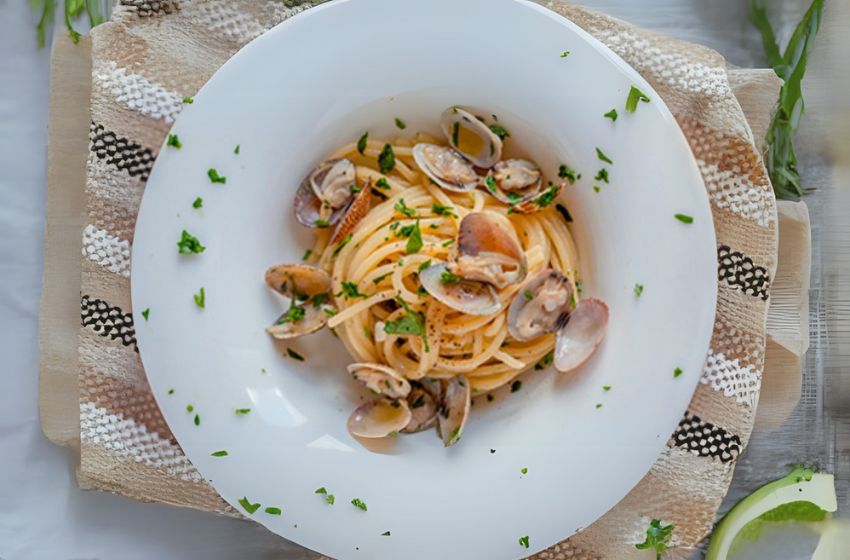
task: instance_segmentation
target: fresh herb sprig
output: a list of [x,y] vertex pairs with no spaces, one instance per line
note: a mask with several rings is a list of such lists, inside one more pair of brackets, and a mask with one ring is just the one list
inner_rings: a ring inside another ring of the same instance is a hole
[[805,108],[802,93],[801,84],[806,70],[808,57],[821,23],[824,0],[814,0],[793,33],[783,53],[781,53],[768,17],[764,0],[750,0],[749,19],[761,34],[763,46],[770,65],[783,81],[776,112],[767,131],[765,162],[777,199],[796,199],[806,194],[797,166],[797,159],[794,146],[794,135]]
[[652,519],[646,533],[646,538],[644,542],[635,545],[635,548],[642,550],[651,549],[656,552],[656,560],[661,560],[663,552],[667,552],[674,527],[673,524],[662,526],[661,521],[657,519]]

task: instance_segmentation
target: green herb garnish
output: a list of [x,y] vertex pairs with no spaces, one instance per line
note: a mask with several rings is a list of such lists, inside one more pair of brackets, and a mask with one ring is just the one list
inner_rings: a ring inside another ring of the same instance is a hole
[[188,231],[184,229],[181,234],[181,240],[177,243],[178,249],[178,253],[183,254],[196,254],[204,252],[206,248],[200,242],[196,237],[188,233]]
[[446,206],[436,203],[432,203],[432,212],[438,215],[443,216],[448,216],[456,218],[459,216],[453,212],[451,207]]
[[291,303],[290,307],[284,315],[278,320],[277,324],[280,325],[288,323],[294,323],[304,318],[306,314],[306,310],[302,307],[295,304],[294,299]]
[[460,124],[459,122],[455,122],[453,126],[452,137],[452,142],[455,147],[457,147],[459,143],[459,138]]
[[523,293],[524,297],[529,301],[533,299],[533,294],[530,290],[526,289]]
[[521,472],[523,475],[527,474],[528,470],[528,468],[527,467],[523,467],[521,470]]
[[211,453],[211,456],[216,457],[223,457],[228,456],[228,452],[225,450],[221,450]]
[[515,380],[511,385],[510,389],[512,393],[517,392],[522,389],[522,382],[519,380]]
[[172,388],[168,390],[168,395],[170,396],[174,394],[176,389]]
[[601,192],[601,187],[598,185],[594,185],[593,188],[594,192],[597,193]]
[[576,180],[581,179],[581,174],[579,174],[573,169],[569,166],[565,164],[561,164],[559,167],[558,176],[560,178],[568,180],[570,184],[574,184]]
[[291,348],[287,348],[287,353],[289,357],[298,361],[305,361],[305,358]]
[[194,302],[201,309],[205,308],[205,289],[201,286],[199,293],[193,295]]
[[612,386],[610,385],[605,385],[601,388],[603,388],[603,391],[607,392],[611,390],[612,388]]
[[413,209],[407,206],[403,198],[401,198],[394,204],[394,210],[408,217],[415,217],[417,212]]
[[382,177],[377,180],[374,187],[384,190],[389,190],[392,188],[391,187],[386,179]]
[[498,137],[502,140],[510,136],[509,132],[502,126],[498,124],[494,123],[494,124],[489,125],[490,130]]
[[234,411],[236,415],[245,415],[250,413],[251,412],[251,408],[238,408]]
[[667,552],[674,527],[673,525],[662,526],[661,521],[657,519],[652,519],[646,533],[646,538],[644,542],[634,545],[638,550],[653,549],[656,553],[656,560],[661,560],[663,552]]
[[364,511],[367,511],[367,506],[365,502],[358,498],[354,498],[353,500],[352,498],[351,504],[360,509]]
[[636,283],[634,286],[634,293],[636,297],[640,297],[642,294],[644,290],[644,286],[642,284]]
[[597,403],[595,407],[597,409],[599,409],[603,407],[603,404],[601,403]]
[[547,368],[553,364],[554,356],[554,352],[550,350],[534,367],[535,370],[541,370]]
[[385,144],[378,157],[378,161],[380,172],[384,174],[391,172],[395,166],[395,159],[393,150],[391,144]]
[[678,213],[674,215],[676,219],[685,224],[692,224],[694,220],[692,216],[684,214]]
[[389,531],[386,531],[380,535],[383,536],[387,536],[387,537],[391,536],[391,532]]
[[261,507],[261,503],[252,503],[245,497],[243,497],[238,500],[238,503],[250,514],[254,513]]
[[368,132],[365,132],[359,139],[357,143],[357,149],[360,154],[363,155],[367,146]]
[[241,151],[241,145],[237,144],[232,152],[236,155],[240,155]]
[[529,536],[526,535],[519,538],[518,541],[521,546],[527,549],[528,549],[530,545],[529,542]]
[[430,259],[426,261],[425,261],[418,266],[418,272],[421,272],[427,268],[431,266],[432,261]]
[[604,162],[611,164],[613,164],[613,161],[604,153],[597,147],[598,148],[595,148],[598,159]]
[[399,118],[398,117],[394,118],[396,127],[400,129],[400,130],[404,130],[407,126],[405,122]]
[[203,204],[203,199],[200,197],[195,197],[197,198],[193,201],[192,206],[194,209],[198,209],[202,208]]
[[680,377],[683,373],[683,372],[682,368],[678,367],[677,366],[674,370],[673,375],[674,378],[676,378]]
[[200,419],[199,414],[196,413],[193,420],[195,426],[199,426],[200,424]]
[[184,96],[182,100],[182,103],[185,104],[193,104],[194,100],[193,97],[189,96]]
[[426,353],[430,351],[427,336],[425,318],[421,312],[413,312],[409,306],[401,297],[397,296],[396,301],[404,308],[406,315],[395,321],[389,321],[385,323],[384,330],[387,334],[408,335],[420,336],[423,341],[423,345]]
[[210,168],[207,173],[209,178],[212,183],[226,184],[227,178],[224,176],[220,176],[215,168]]
[[485,184],[488,189],[489,190],[493,193],[497,192],[497,187],[496,182],[493,176],[491,175],[487,175],[485,179]]
[[166,145],[178,149],[182,148],[182,143],[179,139],[178,134],[169,134],[167,140]]
[[327,220],[318,219],[313,222],[313,225],[318,228],[326,228],[330,226],[330,222]]
[[332,254],[335,258],[339,254],[342,249],[352,240],[353,234],[349,233],[338,245],[334,250]]
[[194,410],[194,406],[192,404],[188,404],[186,407],[186,411],[191,414]]
[[594,180],[609,183],[608,169],[603,168],[599,170],[594,178]]
[[145,308],[141,313],[141,314],[145,320],[146,321],[150,320],[149,319],[150,312],[150,308]]
[[563,51],[560,56],[560,58],[564,58],[568,57],[571,53],[571,51],[566,50],[568,51]]
[[266,514],[281,516],[282,512],[281,508],[277,507],[266,507],[264,510]]
[[384,274],[377,277],[372,280],[373,284],[377,285],[378,284],[388,276],[389,276],[389,273],[385,274]]
[[602,115],[606,118],[609,118],[614,122],[618,119],[618,114],[615,108],[612,108],[611,110],[607,112]]
[[461,278],[460,276],[453,273],[448,270],[444,270],[440,276],[441,283],[446,284],[454,284],[460,282]]
[[417,253],[423,246],[420,227],[420,221],[417,219],[410,233],[406,246],[406,254],[412,254]]
[[555,209],[560,213],[563,218],[567,223],[571,223],[573,220],[567,208],[563,204],[557,203]]
[[312,250],[308,249],[308,251],[307,249],[302,257],[302,261],[306,261],[310,259],[312,255]]
[[342,291],[338,295],[344,295],[346,299],[357,298],[366,298],[369,296],[360,293],[356,284],[352,282],[346,281],[341,282]]
[[312,304],[315,308],[319,308],[327,299],[327,293],[319,293],[314,295],[311,299]]
[[543,208],[550,205],[553,202],[559,191],[559,185],[551,184],[550,182],[550,187],[536,198],[535,197],[534,202],[539,208]]
[[635,112],[636,109],[639,102],[643,102],[648,103],[650,100],[643,92],[633,85],[632,85],[629,92],[626,103],[625,108],[627,112]]

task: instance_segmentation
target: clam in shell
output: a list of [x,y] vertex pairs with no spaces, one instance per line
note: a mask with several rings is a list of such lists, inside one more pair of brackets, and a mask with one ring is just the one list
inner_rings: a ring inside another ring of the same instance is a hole
[[517,341],[526,341],[556,331],[566,324],[570,313],[576,304],[572,286],[567,278],[561,272],[551,269],[545,269],[533,277],[514,297],[509,309],[507,318],[509,334]]
[[556,339],[554,358],[554,364],[557,371],[568,372],[582,365],[594,352],[605,336],[609,317],[609,307],[604,301],[594,298],[581,300],[570,315],[566,325],[559,330]]
[[421,387],[414,387],[407,397],[407,402],[412,414],[411,420],[401,432],[408,433],[413,433],[425,430],[435,426],[437,419],[437,402],[430,392]]
[[412,154],[416,163],[425,174],[440,187],[448,191],[457,192],[471,192],[478,186],[480,179],[473,166],[454,149],[427,143],[419,143],[413,147]]
[[540,193],[543,185],[543,175],[536,163],[523,159],[508,159],[496,163],[490,171],[485,181],[486,188],[495,198],[507,204],[516,205],[532,199]]
[[364,438],[379,438],[386,437],[399,432],[410,423],[412,415],[406,400],[397,400],[382,396],[376,399],[366,402],[353,411],[347,422],[348,431],[353,435]]
[[419,273],[419,279],[423,287],[431,296],[452,309],[471,315],[490,315],[498,312],[503,308],[494,288],[487,283],[463,279],[450,272],[446,263],[439,263],[429,267]]
[[328,295],[331,284],[330,276],[324,271],[314,266],[298,263],[296,264],[281,264],[270,267],[265,274],[266,284],[272,289],[290,300],[290,308],[265,330],[276,339],[289,339],[313,333],[321,329],[335,310]]
[[527,263],[525,254],[513,227],[507,218],[499,214],[484,211],[467,214],[460,223],[457,244],[458,256],[448,267],[449,271],[465,279],[489,283],[499,289],[523,281],[527,273]]
[[441,127],[451,146],[477,167],[484,168],[490,168],[500,160],[503,146],[502,140],[483,122],[467,111],[459,107],[450,107],[441,114]]
[[411,391],[410,383],[400,374],[393,369],[384,365],[372,363],[352,363],[347,368],[348,372],[357,380],[364,384],[367,388],[374,393],[386,396],[395,399],[407,397]]
[[463,375],[450,378],[446,384],[444,393],[440,403],[438,414],[438,432],[446,447],[452,446],[460,441],[466,421],[469,415],[471,404],[471,387],[467,378]]
[[342,218],[357,194],[355,165],[349,159],[332,159],[321,163],[303,180],[296,193],[294,209],[297,220],[302,224],[309,227],[327,227],[338,223]]

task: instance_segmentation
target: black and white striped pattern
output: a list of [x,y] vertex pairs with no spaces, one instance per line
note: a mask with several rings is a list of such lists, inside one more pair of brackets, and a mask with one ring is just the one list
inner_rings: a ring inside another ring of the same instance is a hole
[[770,283],[769,273],[765,267],[755,265],[752,259],[737,251],[733,251],[728,245],[719,245],[718,250],[718,280],[727,284],[731,287],[739,290],[748,295],[756,297],[766,301],[769,295]]
[[733,434],[720,427],[709,422],[705,422],[695,415],[686,412],[685,417],[681,420],[678,427],[671,438],[672,445],[685,449],[702,457],[710,457],[714,459],[718,459],[722,462],[730,462],[736,460],[742,449],[742,443],[738,435]]
[[90,126],[90,149],[97,158],[126,172],[132,177],[140,177],[143,181],[147,180],[154,164],[155,156],[151,150],[129,140],[118,136],[114,133],[106,130],[103,126],[92,122]]
[[123,312],[122,308],[111,306],[103,300],[90,298],[87,294],[81,297],[81,323],[83,327],[89,328],[101,336],[120,341],[125,346],[131,346],[137,350],[134,323],[132,314]]

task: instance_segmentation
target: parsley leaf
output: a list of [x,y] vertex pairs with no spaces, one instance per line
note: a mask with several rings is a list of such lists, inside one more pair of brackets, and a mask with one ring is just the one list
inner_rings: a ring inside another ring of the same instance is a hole
[[523,296],[528,300],[532,300],[534,297],[532,292],[531,291],[531,290],[526,289],[525,291],[524,289]]
[[169,134],[167,140],[166,145],[178,149],[182,148],[182,144],[177,134]]
[[558,176],[560,178],[568,180],[570,184],[574,184],[576,180],[580,179],[582,176],[569,166],[565,164],[561,164],[559,167]]
[[448,216],[456,218],[459,216],[453,212],[451,207],[445,206],[438,203],[432,203],[432,210],[435,214],[443,216]]
[[415,224],[412,229],[406,247],[406,253],[409,254],[417,253],[423,246],[420,227],[420,222],[418,218]]
[[364,511],[367,511],[367,506],[365,502],[358,498],[354,498],[351,502],[354,506]]
[[528,470],[528,468],[527,467],[523,467],[521,470],[521,472],[523,475],[527,474]]
[[550,187],[540,195],[534,199],[535,204],[540,208],[543,208],[550,205],[553,202],[559,191],[559,186],[550,183]]
[[692,224],[694,220],[692,216],[684,214],[678,213],[674,215],[676,219],[685,224]]
[[510,136],[509,132],[502,126],[498,124],[494,123],[489,126],[490,130],[497,136],[502,140]]
[[201,286],[199,294],[194,294],[193,297],[194,301],[198,307],[202,309],[205,308],[205,289]]
[[225,450],[219,450],[221,451],[216,451],[212,453],[211,452],[211,456],[216,457],[223,457],[228,456],[228,452]]
[[571,53],[571,51],[566,50],[561,53],[560,58],[564,58],[568,57]]
[[207,173],[209,178],[212,183],[226,184],[227,180],[226,176],[220,176],[215,168],[210,168]]
[[518,541],[521,546],[527,549],[528,549],[530,545],[529,542],[529,536],[525,535],[527,536],[524,536],[520,537]]
[[250,514],[254,513],[261,507],[261,503],[252,503],[245,497],[243,497],[238,500],[238,503]]
[[554,358],[554,352],[550,350],[534,367],[535,370],[541,370],[546,368],[552,365]]
[[389,531],[386,531],[380,535],[383,536],[387,536],[387,537],[391,536],[391,532]]
[[460,276],[453,273],[448,270],[444,270],[441,274],[440,280],[442,284],[452,284],[459,283],[461,279]]
[[330,226],[330,222],[328,220],[324,220],[318,219],[313,222],[313,225],[318,228],[326,228]]
[[150,308],[145,308],[141,313],[141,314],[144,318],[146,322],[147,320],[148,322],[150,313]]
[[497,187],[496,182],[493,176],[491,175],[487,175],[486,179],[485,177],[485,182],[487,189],[493,193],[497,193]]
[[657,519],[652,519],[646,533],[646,538],[644,542],[634,545],[638,550],[653,549],[656,553],[656,559],[660,560],[663,553],[667,551],[674,527],[673,525],[662,526],[661,521]]
[[306,261],[310,259],[312,255],[312,250],[308,249],[308,251],[307,249],[302,257],[302,261]]
[[202,208],[203,204],[203,199],[200,197],[195,197],[197,198],[193,201],[192,206],[193,208],[198,209]]
[[396,321],[389,321],[385,323],[384,330],[387,334],[394,334],[422,336],[424,348],[426,352],[430,352],[428,342],[424,314],[412,311],[407,303],[400,297],[396,297],[396,301],[402,306],[407,314]]
[[193,97],[189,96],[184,96],[182,100],[182,103],[185,104],[193,104],[194,100]]
[[611,110],[607,112],[602,115],[606,118],[609,118],[614,122],[618,119],[618,114],[615,108],[612,108]]
[[429,259],[420,264],[418,268],[418,272],[421,272],[427,268],[431,266],[432,261]]
[[635,112],[637,106],[640,101],[647,103],[651,100],[643,93],[643,92],[633,85],[632,85],[629,92],[626,103],[625,108],[627,112]]
[[200,424],[200,419],[199,414],[195,414],[193,421],[195,426],[199,426]]
[[378,157],[378,161],[380,172],[384,174],[391,172],[395,166],[395,157],[391,144],[385,144]]
[[206,248],[200,242],[198,238],[188,233],[188,231],[184,229],[182,232],[180,241],[177,243],[178,249],[178,253],[183,254],[196,254],[204,252]]
[[376,188],[384,190],[389,190],[392,188],[391,187],[385,178],[382,177],[376,181],[375,186]]
[[404,130],[407,126],[405,122],[399,118],[397,116],[395,119],[395,126],[401,130]]
[[277,322],[278,325],[289,323],[294,323],[304,318],[306,314],[306,310],[302,307],[296,305],[294,300],[287,311]]
[[234,411],[236,415],[245,415],[250,413],[251,412],[251,408],[239,408]]
[[232,152],[236,155],[240,155],[241,151],[241,145],[237,144]]
[[640,297],[642,294],[644,290],[644,286],[642,284],[636,283],[634,287],[634,293],[636,297]]
[[394,204],[394,210],[408,217],[416,217],[417,214],[415,210],[407,206],[403,198],[401,198]]
[[679,367],[677,367],[674,369],[673,376],[674,378],[678,378],[679,377],[683,374],[683,370]]
[[352,282],[346,281],[341,282],[342,291],[338,295],[344,295],[346,299],[357,298],[366,298],[369,296],[360,293],[356,284]]
[[597,147],[598,148],[595,148],[598,159],[604,162],[611,164],[615,163]]
[[594,178],[594,180],[609,183],[608,169],[603,168],[599,170]]
[[313,492],[316,494],[321,494],[326,495],[327,493],[327,491],[325,487],[320,487]]
[[349,233],[338,245],[334,250],[332,254],[335,258],[339,254],[342,249],[352,240],[353,234]]
[[282,510],[278,507],[267,507],[264,509],[265,513],[272,515],[278,515],[278,516],[282,514]]
[[357,149],[360,154],[363,155],[365,150],[367,146],[368,134],[368,130],[360,137],[357,143]]

